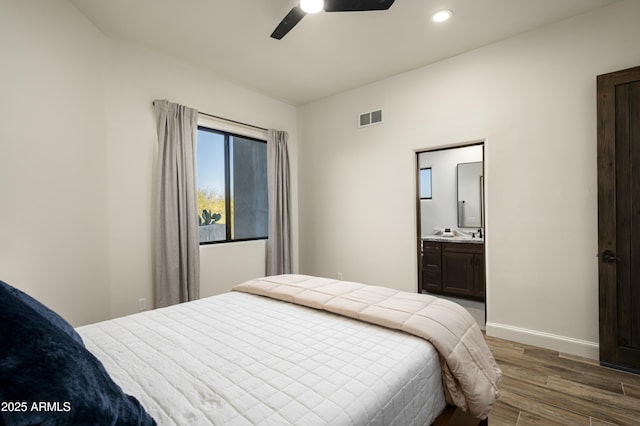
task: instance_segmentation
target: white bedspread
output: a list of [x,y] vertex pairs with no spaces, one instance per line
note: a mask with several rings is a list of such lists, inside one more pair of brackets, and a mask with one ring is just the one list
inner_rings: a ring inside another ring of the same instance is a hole
[[259,278],[237,285],[232,289],[253,294],[261,295],[339,314],[393,329],[402,330],[431,342],[440,354],[445,394],[447,402],[458,406],[479,419],[486,419],[499,395],[498,383],[502,374],[476,322],[466,310],[459,305],[443,299],[423,294],[403,292],[389,288],[304,275],[291,274]]
[[117,384],[139,400],[160,425],[254,424],[339,425],[429,425],[445,406],[438,356],[431,344],[414,336],[329,313],[249,294],[233,292],[188,303],[77,328],[88,348],[101,360]]

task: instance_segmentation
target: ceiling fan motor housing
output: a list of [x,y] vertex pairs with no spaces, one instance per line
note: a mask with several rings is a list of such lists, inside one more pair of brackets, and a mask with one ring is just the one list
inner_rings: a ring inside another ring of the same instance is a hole
[[[395,0],[324,0],[324,12],[361,12],[368,11],[385,10],[389,9]],[[305,10],[307,1],[322,3],[322,0],[302,0],[299,6],[294,6],[278,25],[271,35],[272,38],[280,40],[308,13]],[[314,10],[317,9],[317,3]]]

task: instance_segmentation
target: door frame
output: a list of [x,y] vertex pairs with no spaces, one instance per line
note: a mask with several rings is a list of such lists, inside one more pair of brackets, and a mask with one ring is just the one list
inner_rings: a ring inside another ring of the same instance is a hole
[[[468,147],[481,145],[483,149],[482,161],[483,163],[483,178],[486,172],[485,167],[485,138],[458,144],[430,148],[418,149],[415,150],[415,185],[416,213],[417,269],[418,280],[417,281],[417,292],[422,293],[422,267],[421,263],[422,259],[421,210],[421,206],[420,189],[419,185],[420,181],[420,154],[432,152],[442,151]],[[486,228],[487,224],[486,215],[486,202],[482,202],[482,209],[483,225],[485,244],[485,263],[484,267],[485,273],[485,287],[486,285],[486,264],[487,258],[486,251],[487,247],[486,242]],[[489,296],[486,286],[485,288],[485,320],[486,318],[486,308]],[[486,179],[482,179],[482,188],[483,196],[486,196]]]

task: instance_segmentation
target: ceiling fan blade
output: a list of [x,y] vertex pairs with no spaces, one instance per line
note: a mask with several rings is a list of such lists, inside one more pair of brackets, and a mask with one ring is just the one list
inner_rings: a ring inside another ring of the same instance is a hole
[[303,18],[306,14],[300,7],[296,6],[288,13],[278,25],[271,35],[272,38],[280,40]]
[[325,12],[335,12],[358,11],[383,10],[389,9],[395,0],[325,0],[324,9]]

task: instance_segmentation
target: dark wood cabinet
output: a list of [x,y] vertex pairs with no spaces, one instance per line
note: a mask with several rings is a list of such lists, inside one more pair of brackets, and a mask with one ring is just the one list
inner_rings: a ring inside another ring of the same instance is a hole
[[443,274],[442,290],[448,294],[464,296],[471,298],[480,298],[484,299],[485,294],[484,287],[484,244],[462,243],[442,243],[443,247],[442,263],[443,267],[442,276]]
[[438,242],[423,241],[422,272],[422,284],[423,290],[430,292],[442,292],[442,244]]
[[484,254],[484,244],[447,242],[423,241],[422,262],[422,290],[431,293],[484,301],[485,297],[485,277]]

